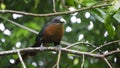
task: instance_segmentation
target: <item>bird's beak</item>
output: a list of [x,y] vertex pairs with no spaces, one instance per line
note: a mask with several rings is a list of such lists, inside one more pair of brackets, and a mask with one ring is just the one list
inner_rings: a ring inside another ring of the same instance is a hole
[[63,18],[61,18],[60,21],[62,23],[66,23],[66,20]]

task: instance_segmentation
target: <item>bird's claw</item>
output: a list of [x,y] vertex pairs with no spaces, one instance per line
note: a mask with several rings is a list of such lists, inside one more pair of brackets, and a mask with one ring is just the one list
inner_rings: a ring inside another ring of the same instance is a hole
[[40,46],[40,50],[44,50],[44,47],[42,43]]
[[62,47],[61,45],[57,45],[56,48],[59,52],[60,51]]

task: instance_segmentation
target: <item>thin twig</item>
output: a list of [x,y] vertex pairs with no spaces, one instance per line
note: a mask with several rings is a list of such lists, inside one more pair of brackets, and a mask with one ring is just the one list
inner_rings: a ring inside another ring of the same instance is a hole
[[58,12],[54,13],[42,14],[36,14],[24,12],[20,11],[8,10],[0,10],[0,13],[11,13],[25,15],[30,16],[43,17],[54,16],[59,15],[72,14],[73,13],[82,11],[91,9],[96,8],[104,7],[113,5],[111,4],[101,4],[103,5],[98,5],[86,7],[82,8],[72,11]]
[[61,0],[61,3],[63,7],[64,8],[68,10],[69,8],[65,5],[65,1],[63,0]]
[[29,31],[33,33],[38,34],[38,32],[32,29],[22,25],[15,22],[4,17],[0,15],[0,18],[5,20],[19,27]]
[[103,58],[106,63],[107,63],[110,68],[113,68],[109,61],[108,62],[107,58]]
[[51,68],[55,68],[57,64],[56,64]]
[[105,46],[115,43],[120,42],[120,40],[115,40],[117,41],[112,41],[99,46],[100,47],[98,47],[90,52],[91,53]]
[[57,61],[56,64],[52,67],[55,68],[55,67],[59,68],[60,59],[61,55],[61,50],[59,48],[58,55]]
[[84,44],[89,45],[95,48],[96,46],[90,43],[84,42],[76,42],[78,43],[74,43],[64,48],[69,48],[79,44]]
[[57,62],[57,68],[59,68],[60,59],[61,55],[61,50],[59,50]]
[[26,68],[26,66],[23,60],[19,50],[17,50],[17,53],[20,61],[23,67],[24,68]]
[[53,11],[56,12],[55,1],[56,0],[53,0]]
[[83,57],[82,61],[81,68],[84,68],[85,56],[83,54],[82,58]]
[[104,53],[104,57],[110,56],[111,55],[117,53],[117,54],[120,53],[120,50],[114,50],[109,52],[105,54]]

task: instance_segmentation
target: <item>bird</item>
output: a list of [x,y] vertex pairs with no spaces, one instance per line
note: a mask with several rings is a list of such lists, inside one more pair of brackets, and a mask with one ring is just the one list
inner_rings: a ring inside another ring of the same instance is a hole
[[[52,21],[43,26],[41,30],[37,36],[36,35],[35,43],[30,47],[38,47],[42,45],[45,46],[47,46],[47,44],[52,43],[54,44],[54,46],[60,45],[60,43],[64,33],[64,24],[62,23],[66,23],[66,21],[62,16],[58,16],[54,18],[51,20]],[[27,58],[27,54],[28,56],[32,56],[36,54],[36,52],[26,52],[22,54],[22,59],[23,59]],[[19,57],[15,62],[15,64],[18,64],[20,62]]]

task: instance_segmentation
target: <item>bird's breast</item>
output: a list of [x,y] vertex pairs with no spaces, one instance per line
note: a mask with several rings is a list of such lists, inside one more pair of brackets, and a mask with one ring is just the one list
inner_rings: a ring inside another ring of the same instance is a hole
[[44,40],[47,42],[59,42],[61,39],[64,33],[64,31],[63,27],[64,29],[63,24],[59,23],[56,23],[54,24],[49,25],[46,29],[45,27],[44,38]]

